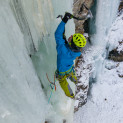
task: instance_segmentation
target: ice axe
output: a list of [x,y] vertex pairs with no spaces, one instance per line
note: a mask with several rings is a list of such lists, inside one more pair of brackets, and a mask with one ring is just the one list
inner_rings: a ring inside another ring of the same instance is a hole
[[[65,12],[71,14],[71,20],[72,18],[78,20],[83,20],[88,19],[86,17],[88,16],[84,15],[84,16],[80,18],[81,17],[76,17],[70,13],[69,12]],[[62,15],[58,15],[57,18],[59,18],[63,19],[63,16]]]
[[83,10],[84,7],[86,10],[88,10],[88,15],[87,13],[88,18],[93,18],[93,16],[91,10],[85,5],[85,1],[84,3],[82,3],[80,10],[78,13],[79,14],[81,14]]
[[[85,1],[84,4],[83,2],[78,13],[80,15],[85,7],[86,11],[87,9],[88,11],[87,15],[83,15],[83,17],[76,17],[70,13],[68,14],[71,14],[71,18],[78,20],[85,20],[89,18],[93,18],[93,16],[91,10],[85,5]],[[62,15],[58,15],[57,18],[61,18],[62,20],[63,16]],[[67,11],[67,13],[68,13],[68,12]]]

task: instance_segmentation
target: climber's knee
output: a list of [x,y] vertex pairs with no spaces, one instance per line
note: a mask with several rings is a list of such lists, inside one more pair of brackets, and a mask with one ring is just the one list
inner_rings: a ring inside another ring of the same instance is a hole
[[[66,96],[71,97],[71,98],[74,98],[74,94],[69,84],[68,83],[66,79],[64,79],[64,81],[59,81],[59,83],[62,89],[62,88]],[[62,79],[63,80],[63,79]]]

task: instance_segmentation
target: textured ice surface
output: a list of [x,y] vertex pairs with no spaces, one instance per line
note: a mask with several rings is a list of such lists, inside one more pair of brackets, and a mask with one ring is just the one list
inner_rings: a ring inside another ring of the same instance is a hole
[[[105,47],[106,45],[105,36],[107,36],[109,29],[116,17],[117,12],[119,3],[119,1],[117,0],[111,1],[113,0],[101,0],[99,1],[97,0],[96,13],[95,22],[96,28],[95,26],[96,30],[95,28],[96,31],[94,35],[92,37],[93,40],[91,40],[95,46],[96,45],[97,45]],[[92,26],[93,28],[93,25]]]
[[[56,28],[61,20],[56,18],[59,14],[63,14],[67,11],[72,12],[72,1],[70,0],[36,0],[0,0],[0,123],[44,123],[45,118],[54,123],[59,123],[63,121],[61,119],[65,118],[70,122],[72,122],[73,110],[71,106],[73,107],[72,101],[65,97],[64,93],[60,89],[58,82],[57,83],[57,91],[53,94],[49,104],[48,105],[48,101],[51,91],[49,84],[46,77],[46,71],[48,74],[52,82],[53,78],[54,72],[56,68],[56,52],[54,34]],[[74,33],[74,25],[72,19],[67,25],[68,28],[66,30],[67,37],[72,33]]]
[[47,111],[44,109],[48,109],[48,106],[45,106],[44,103],[48,103],[45,100],[44,94],[40,86],[39,80],[35,71],[27,50],[22,32],[21,32],[18,24],[16,20],[9,4],[8,1],[1,1],[0,8],[0,38],[0,77],[0,108],[0,122],[3,123],[13,123],[17,122],[19,123],[23,122],[26,123],[30,122],[34,123],[36,118],[37,119],[37,123],[39,122],[40,123],[41,119],[44,120],[45,113],[41,112],[43,111]]

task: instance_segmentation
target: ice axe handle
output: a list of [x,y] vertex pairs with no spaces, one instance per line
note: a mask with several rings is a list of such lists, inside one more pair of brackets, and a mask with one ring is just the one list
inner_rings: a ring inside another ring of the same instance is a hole
[[63,19],[63,16],[62,15],[58,15],[57,18],[59,18]]
[[[70,12],[69,14],[71,15],[70,18],[71,20],[72,18],[78,20],[83,20],[87,18],[83,17],[81,18],[73,16]],[[57,18],[60,18],[60,16],[62,20],[63,18],[63,16],[62,15],[58,15]],[[67,11],[66,13],[68,13]]]

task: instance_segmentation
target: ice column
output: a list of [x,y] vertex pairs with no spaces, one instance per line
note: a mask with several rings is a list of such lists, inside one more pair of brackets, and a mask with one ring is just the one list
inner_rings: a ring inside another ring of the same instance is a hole
[[97,78],[97,76],[101,75],[100,71],[101,72],[103,68],[103,63],[105,58],[106,50],[106,46],[107,42],[106,37],[111,26],[116,17],[119,3],[119,0],[96,0],[95,3],[95,8],[92,9],[96,9],[95,14],[94,12],[95,16],[94,14],[95,17],[93,19],[95,20],[89,20],[91,21],[90,24],[91,24],[90,27],[90,32],[92,35],[90,36],[92,44],[95,48],[96,52],[96,54],[93,54],[93,59],[94,57],[95,62],[94,66],[96,70],[95,69],[95,73],[93,73],[93,77],[91,78]]

